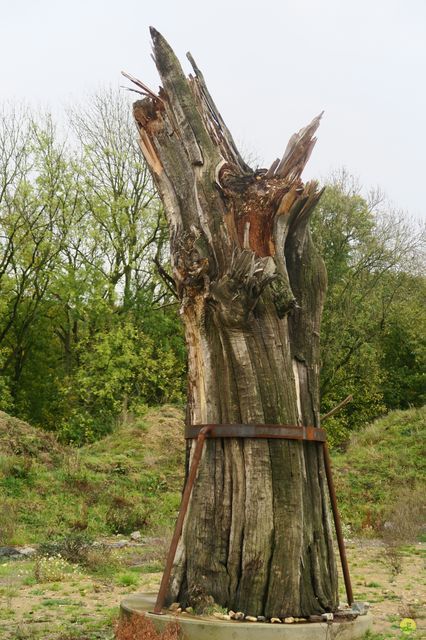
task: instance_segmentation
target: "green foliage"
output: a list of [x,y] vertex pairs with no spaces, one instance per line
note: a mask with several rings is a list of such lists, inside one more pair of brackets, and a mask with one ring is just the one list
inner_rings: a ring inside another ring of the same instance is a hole
[[137,576],[133,573],[125,573],[118,576],[116,581],[118,585],[126,587],[134,586],[138,584],[138,580]]
[[117,534],[130,534],[132,531],[145,529],[149,523],[149,511],[147,507],[140,504],[140,501],[134,501],[122,496],[117,495],[112,497],[110,506],[106,514],[106,523],[112,533]]
[[314,239],[322,254],[326,264],[329,283],[321,331],[322,359],[321,389],[323,414],[329,410],[350,393],[354,396],[353,402],[326,423],[332,444],[345,446],[350,434],[390,408],[406,408],[411,405],[419,406],[424,403],[425,323],[421,310],[424,305],[425,280],[421,275],[420,253],[421,233],[409,225],[396,213],[389,209],[379,194],[373,192],[368,199],[361,196],[359,188],[344,171],[330,182],[315,212],[312,224]]
[[79,564],[83,564],[88,552],[93,542],[92,538],[83,532],[71,532],[55,539],[40,543],[38,550],[39,556],[49,557],[60,556],[70,563]]
[[81,108],[68,115],[76,143],[73,149],[62,142],[50,116],[36,117],[27,111],[9,110],[0,115],[0,257],[0,401],[3,408],[59,434],[62,440],[80,445],[103,436],[139,405],[182,400],[185,363],[182,332],[170,292],[159,277],[153,261],[166,261],[165,241],[166,231],[162,210],[138,147],[128,104],[120,95],[107,92],[93,97],[90,109]]
[[[142,159],[128,103],[121,95],[109,91],[93,96],[89,105],[78,107],[68,114],[68,127],[72,133],[73,146],[65,144],[50,115],[37,116],[25,110],[9,109],[0,113],[0,402],[4,410],[58,434],[60,441],[81,446],[105,436],[145,406],[182,401],[185,394],[185,348],[176,299],[169,279],[166,221],[146,165]],[[425,285],[417,252],[421,236],[375,194],[366,199],[345,172],[331,180],[313,218],[313,235],[327,265],[329,286],[322,327],[322,412],[326,412],[350,393],[355,401],[327,423],[333,445],[344,447],[351,433],[389,409],[421,405],[424,401],[425,339],[424,303]]]
[[426,403],[426,320],[424,311],[426,303],[426,280],[421,277],[412,277],[406,276],[403,280],[403,296],[394,306],[381,336],[381,367],[385,373],[383,385],[383,396],[386,406],[390,408],[406,408]]

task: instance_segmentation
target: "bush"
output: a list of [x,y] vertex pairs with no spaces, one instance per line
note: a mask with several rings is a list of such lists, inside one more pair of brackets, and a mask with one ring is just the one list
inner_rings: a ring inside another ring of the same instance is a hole
[[10,544],[12,539],[15,532],[16,514],[17,510],[14,501],[6,499],[2,499],[0,506],[0,544],[4,545],[6,544]]
[[58,582],[64,580],[68,575],[78,573],[78,568],[69,564],[65,559],[58,555],[59,556],[43,556],[37,558],[34,567],[34,576],[38,583],[51,582]]
[[127,535],[134,531],[147,527],[149,523],[148,512],[148,508],[120,496],[114,496],[106,515],[106,522],[111,532],[117,534],[122,534]]
[[92,540],[86,533],[78,532],[72,532],[67,535],[53,541],[40,544],[38,552],[45,557],[61,557],[69,563],[77,564],[90,571],[95,572],[114,569],[119,567],[121,563],[114,550],[103,544],[98,543],[94,544]]
[[116,640],[179,640],[182,636],[180,627],[178,622],[172,622],[167,625],[163,632],[157,632],[152,622],[145,615],[121,618],[116,626],[115,633]]
[[419,486],[414,488],[403,488],[395,497],[394,505],[388,510],[382,532],[382,539],[387,544],[393,544],[400,545],[417,542],[425,521],[424,491],[424,487]]
[[84,564],[92,544],[92,539],[84,533],[78,532],[73,532],[69,534],[52,541],[40,543],[38,551],[41,556],[48,557],[56,556],[61,557],[68,562],[76,564]]
[[401,546],[408,543],[417,542],[425,522],[424,515],[425,510],[423,497],[424,495],[424,488],[418,487],[414,489],[403,488],[396,497],[392,508],[388,511],[386,520],[381,531],[381,536],[384,546],[383,561],[389,568],[393,576],[400,574],[402,570],[403,554],[401,550]]
[[96,546],[92,546],[87,551],[83,564],[86,569],[94,573],[100,573],[111,572],[122,566],[122,561],[116,551],[103,544],[97,544]]

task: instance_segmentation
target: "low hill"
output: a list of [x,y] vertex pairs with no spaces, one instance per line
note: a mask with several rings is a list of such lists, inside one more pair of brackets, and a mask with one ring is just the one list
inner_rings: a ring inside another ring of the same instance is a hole
[[53,435],[42,430],[34,427],[25,422],[0,411],[0,456],[26,456],[36,459],[50,461],[63,450]]
[[[171,527],[178,509],[183,480],[185,448],[183,436],[183,412],[172,405],[151,409],[141,418],[119,428],[112,434],[93,444],[77,449],[59,444],[52,435],[0,412],[0,544],[25,544],[42,541],[70,531],[85,531],[89,536],[98,537],[140,530],[144,533]],[[393,412],[371,424],[353,438],[346,452],[332,454],[340,510],[344,521],[355,534],[380,528],[397,502],[416,500],[425,477],[424,447],[426,423],[426,408]]]
[[[406,518],[413,521],[421,519],[420,511],[426,489],[426,407],[401,411],[394,411],[377,420],[358,433],[354,434],[345,454],[333,454],[333,466],[342,519],[356,533],[381,530],[389,520]],[[406,523],[408,533],[410,523]]]
[[10,543],[23,544],[38,542],[69,531],[85,531],[92,536],[103,536],[119,533],[127,534],[135,530],[145,531],[170,525],[179,507],[184,465],[183,412],[175,407],[164,406],[160,409],[151,409],[141,418],[119,428],[112,434],[97,442],[79,449],[59,444],[52,435],[5,414],[0,414],[0,496],[0,544]]

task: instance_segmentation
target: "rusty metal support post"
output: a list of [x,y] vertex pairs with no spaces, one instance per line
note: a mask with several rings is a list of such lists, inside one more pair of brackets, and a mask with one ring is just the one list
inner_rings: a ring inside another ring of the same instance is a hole
[[201,429],[198,435],[189,473],[182,497],[180,508],[167,558],[163,575],[154,610],[154,614],[161,614],[169,584],[172,569],[179,540],[182,532],[183,526],[191,495],[203,449],[206,436],[211,429],[210,425]]
[[[339,511],[338,512],[337,500],[332,473],[331,460],[326,440],[323,445],[324,462],[329,492],[339,552],[343,574],[348,604],[351,605],[354,601],[352,588],[343,535]],[[353,396],[349,395],[330,411],[321,417],[321,422],[332,416],[347,404],[352,401]]]
[[329,452],[327,442],[323,442],[324,461],[327,480],[331,504],[337,539],[338,546],[346,591],[348,603],[351,606],[354,601],[345,547],[339,511],[338,512],[337,499],[332,474],[331,461]]

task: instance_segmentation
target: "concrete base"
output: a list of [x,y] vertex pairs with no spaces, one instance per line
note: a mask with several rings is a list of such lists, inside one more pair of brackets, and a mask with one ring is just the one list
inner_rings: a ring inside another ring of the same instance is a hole
[[159,632],[171,621],[178,621],[182,629],[182,640],[325,640],[323,638],[341,640],[359,640],[371,626],[372,618],[370,614],[360,616],[353,621],[324,623],[304,623],[280,624],[228,621],[206,619],[198,616],[165,614],[160,616],[152,613],[157,595],[153,593],[130,595],[121,602],[121,613],[127,615],[140,615],[145,614],[153,623]]

